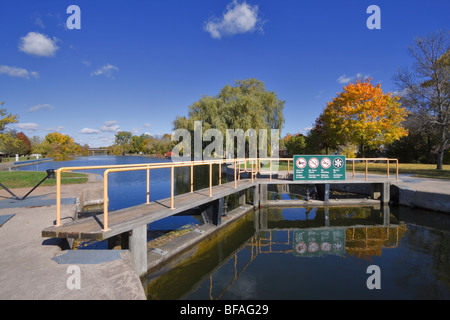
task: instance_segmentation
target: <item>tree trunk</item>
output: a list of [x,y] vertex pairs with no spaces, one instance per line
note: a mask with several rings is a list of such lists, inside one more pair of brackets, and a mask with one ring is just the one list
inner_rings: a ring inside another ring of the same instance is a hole
[[437,161],[437,165],[436,169],[438,170],[442,170],[443,166],[443,162],[444,154],[446,149],[447,139],[446,134],[446,130],[445,126],[441,126],[439,134],[440,136],[439,146],[438,153]]
[[361,157],[364,158],[365,158],[365,147],[364,143],[361,143],[360,148]]

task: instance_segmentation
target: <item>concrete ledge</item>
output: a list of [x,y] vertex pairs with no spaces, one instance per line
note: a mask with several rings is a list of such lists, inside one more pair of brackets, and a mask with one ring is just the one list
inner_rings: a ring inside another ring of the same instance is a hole
[[44,158],[42,159],[30,160],[15,162],[10,162],[0,163],[0,170],[11,170],[11,169],[40,163],[53,161],[53,158]]
[[307,201],[299,200],[271,200],[266,202],[262,207],[307,207],[311,206],[316,207],[328,207],[335,206],[333,207],[344,206],[360,206],[369,205],[380,206],[380,200],[366,199],[330,199],[329,201],[311,200]]
[[[254,209],[253,205],[243,205],[227,213],[227,217],[222,217],[222,221],[221,225],[217,226],[209,224],[205,224],[201,226],[196,230],[187,233],[159,247],[157,252],[153,250],[148,251],[147,263],[148,271],[150,271],[154,268],[167,261],[193,246],[224,227],[242,217],[247,213]],[[163,255],[158,252],[164,252]]]
[[121,250],[67,250],[69,251],[64,251],[64,253],[51,259],[60,264],[98,264],[112,261],[117,260],[121,258]]
[[420,191],[409,189],[398,188],[398,204],[406,206],[415,207],[436,211],[450,213],[450,194],[445,194],[432,192]]

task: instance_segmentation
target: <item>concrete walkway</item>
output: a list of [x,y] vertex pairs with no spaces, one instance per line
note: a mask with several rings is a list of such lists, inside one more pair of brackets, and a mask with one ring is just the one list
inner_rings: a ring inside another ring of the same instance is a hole
[[[142,300],[146,299],[143,287],[135,269],[133,260],[128,250],[110,250],[91,252],[87,250],[64,251],[61,247],[65,242],[41,237],[41,233],[43,229],[53,224],[56,216],[56,208],[55,203],[56,187],[38,187],[29,197],[22,201],[12,200],[10,195],[4,190],[0,190],[0,217],[5,217],[3,225],[0,218],[0,300],[31,300],[35,299],[44,300],[50,299],[63,300],[106,300],[110,299],[131,300]],[[92,181],[87,184],[79,185],[64,185],[62,189],[62,216],[64,220],[73,219],[77,204],[74,197],[78,196],[84,188],[96,188],[102,186],[98,182]],[[20,197],[26,194],[30,189],[14,189],[14,193]]]
[[398,187],[397,203],[401,205],[415,207],[447,213],[450,213],[450,181],[445,179],[430,179],[414,177],[409,175],[399,175],[399,182],[393,181],[392,185]]

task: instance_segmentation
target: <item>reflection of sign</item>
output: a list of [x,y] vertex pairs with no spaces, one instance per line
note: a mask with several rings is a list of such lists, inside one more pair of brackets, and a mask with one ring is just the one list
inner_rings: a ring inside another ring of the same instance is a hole
[[300,156],[296,155],[294,158],[294,180],[345,180],[345,156],[336,155],[336,156],[305,155]]
[[318,256],[330,254],[340,255],[345,253],[345,245],[346,233],[345,228],[325,228],[321,229],[300,229],[294,231],[293,250],[295,256]]

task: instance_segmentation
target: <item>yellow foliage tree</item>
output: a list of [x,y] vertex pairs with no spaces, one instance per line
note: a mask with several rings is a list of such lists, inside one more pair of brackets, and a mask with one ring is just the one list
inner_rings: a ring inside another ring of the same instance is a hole
[[[6,108],[0,108],[0,134],[4,131],[5,127],[7,124],[14,123],[18,122],[18,118],[16,115],[12,115],[11,113],[8,114]],[[0,106],[3,106],[4,102],[0,102]]]
[[49,156],[55,158],[59,160],[65,159],[72,155],[78,154],[82,153],[82,149],[80,145],[74,142],[74,141],[70,136],[62,134],[57,132],[53,132],[46,135],[44,139],[45,150],[48,157]]
[[370,79],[365,80],[358,80],[345,86],[343,92],[339,93],[332,101],[328,103],[321,117],[328,130],[327,134],[335,136],[340,145],[344,145],[348,143],[357,144],[363,157],[367,148],[376,149],[385,144],[395,141],[408,134],[407,130],[403,128],[402,123],[407,115],[406,109],[401,107],[398,97],[394,96],[390,93],[383,93],[380,84],[373,86]]

